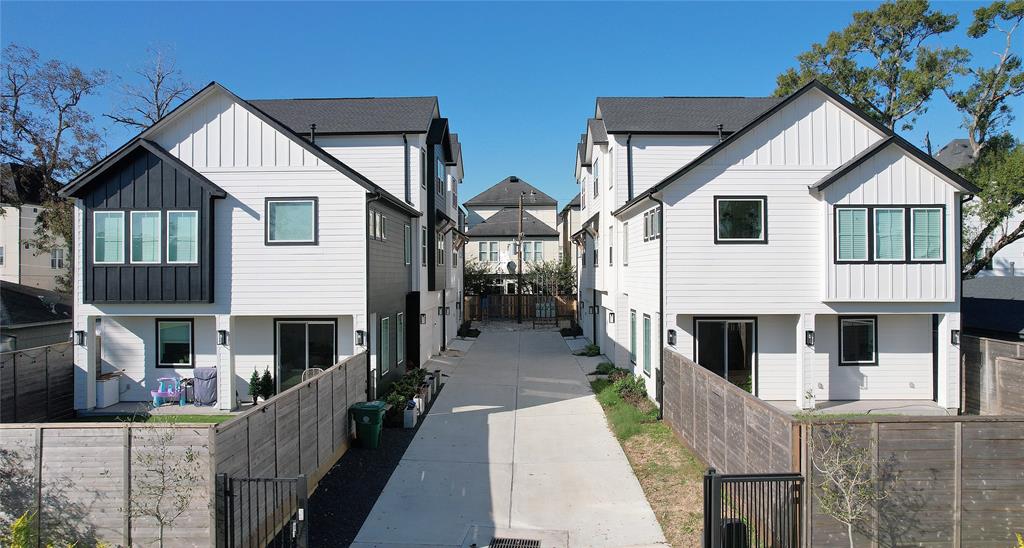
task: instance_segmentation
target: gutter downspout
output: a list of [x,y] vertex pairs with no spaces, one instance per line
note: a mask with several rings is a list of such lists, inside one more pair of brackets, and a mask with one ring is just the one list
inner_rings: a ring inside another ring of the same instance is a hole
[[[371,369],[371,364],[372,356],[370,355],[372,327],[370,317],[370,237],[366,229],[368,223],[370,212],[370,204],[381,199],[381,194],[378,192],[370,193],[366,201],[366,207],[363,232],[365,236],[365,312],[366,323],[365,348],[367,355],[367,373],[366,390],[367,402],[376,399],[375,389],[378,380]],[[380,372],[380,363],[376,371]]]
[[627,201],[632,200],[634,196],[633,171],[633,163],[631,143],[632,135],[631,133],[627,135],[626,149],[627,147],[627,186],[628,196]]
[[650,195],[651,200],[657,202],[659,209],[659,281],[658,287],[659,293],[659,339],[658,350],[660,354],[659,359],[659,365],[656,375],[656,397],[658,405],[658,419],[663,420],[664,402],[664,381],[663,377],[664,355],[664,287],[665,266],[664,261],[665,255],[664,248],[664,204],[661,192],[655,192]]

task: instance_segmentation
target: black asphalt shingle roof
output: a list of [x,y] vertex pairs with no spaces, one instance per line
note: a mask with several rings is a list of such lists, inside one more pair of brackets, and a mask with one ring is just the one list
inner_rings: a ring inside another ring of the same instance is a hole
[[526,195],[523,200],[524,205],[557,206],[556,200],[525,181],[515,176],[510,176],[463,203],[467,206],[517,206],[520,197],[524,191]]
[[0,203],[11,204],[25,204],[40,205],[43,201],[43,182],[41,174],[38,170],[21,164],[7,162],[0,164]]
[[14,283],[0,282],[0,326],[7,327],[15,327],[20,325],[60,321],[69,321],[73,320],[71,298],[59,293]]
[[1024,338],[1024,276],[988,276],[963,281],[963,295],[961,307],[963,330],[978,334],[1016,340]]
[[588,120],[588,128],[594,143],[598,144],[603,143],[607,143],[608,139],[604,121],[592,118]]
[[968,165],[974,162],[974,158],[971,153],[970,145],[968,139],[953,139],[939,150],[934,156],[938,161],[950,169],[955,170]]
[[398,97],[394,98],[330,98],[249,100],[249,102],[300,135],[308,135],[311,123],[317,124],[316,134],[426,133],[437,108],[437,97]]
[[[469,228],[466,232],[470,238],[481,237],[517,237],[519,230],[519,211],[517,207],[506,207],[484,221]],[[557,237],[559,234],[557,230],[544,223],[528,212],[523,211],[523,231],[525,237]]]
[[597,103],[607,133],[697,133],[716,134],[718,124],[722,124],[724,132],[734,132],[751,122],[758,116],[781,101],[780,97],[598,97]]

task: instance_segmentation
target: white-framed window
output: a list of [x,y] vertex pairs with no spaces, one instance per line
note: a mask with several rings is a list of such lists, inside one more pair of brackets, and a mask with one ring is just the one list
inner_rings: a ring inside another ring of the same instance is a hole
[[608,266],[613,266],[614,262],[614,236],[614,225],[609,225],[608,230],[608,234],[609,236],[608,240],[609,244],[608,257]]
[[443,154],[444,153],[443,146],[438,144],[439,145],[435,145],[434,153],[435,161],[435,177],[436,193],[443,196],[445,191],[445,185],[446,173]]
[[167,263],[174,264],[193,264],[198,262],[198,211],[167,211]]
[[622,239],[622,262],[623,266],[628,266],[629,254],[628,252],[629,248],[628,244],[629,244],[628,232],[629,228],[629,223],[625,222],[623,225],[621,237]]
[[488,262],[495,263],[499,261],[498,242],[490,241],[482,241],[478,243],[478,254],[480,262]]
[[190,318],[176,319],[157,320],[157,367],[194,367],[194,352],[193,348],[194,332],[194,321]]
[[427,187],[428,172],[427,157],[425,149],[420,149],[421,180],[421,188],[426,189]]
[[378,215],[379,223],[378,221],[379,237],[382,241],[387,239],[387,218],[385,214],[379,211]]
[[155,264],[161,262],[162,225],[161,220],[162,215],[160,211],[131,211],[130,216],[130,235],[131,243],[130,262],[134,264]]
[[266,215],[265,241],[267,245],[317,245],[318,200],[314,198],[266,198]]
[[406,265],[411,265],[412,257],[412,237],[411,226],[408,224],[404,224],[403,241],[404,263]]
[[838,261],[866,261],[868,257],[868,216],[866,208],[836,208],[836,243],[837,247],[836,256]]
[[64,269],[66,265],[66,250],[62,248],[55,248],[50,250],[50,267],[55,270]]
[[878,364],[877,338],[878,333],[876,316],[863,316],[861,317],[840,317],[840,365],[853,365],[858,366]]
[[630,311],[630,348],[629,355],[631,363],[636,364],[637,346],[637,335],[636,314],[636,310],[632,309]]
[[544,262],[543,241],[523,241],[523,262]]
[[94,264],[120,264],[124,262],[124,223],[125,211],[94,211],[94,233],[93,260]]
[[651,333],[651,317],[645,313],[643,316],[643,370],[645,374],[650,375],[652,367]]
[[661,234],[661,213],[660,208],[654,208],[644,213],[644,241],[654,240],[660,238]]
[[926,208],[911,208],[911,261],[941,261],[943,257],[942,241],[943,223],[943,212],[941,208],[930,207]]
[[421,266],[427,266],[428,245],[427,236],[427,227],[421,227]]
[[386,216],[381,212],[374,210],[370,210],[368,218],[369,225],[368,230],[370,238],[383,241],[386,240]]
[[443,266],[445,263],[445,246],[444,235],[441,233],[436,233],[436,241],[437,245],[436,254],[436,262],[438,266]]
[[593,159],[593,195],[596,199],[599,195],[600,184],[601,159],[600,155],[595,153]]
[[406,328],[405,313],[397,313],[397,362],[399,365],[403,364],[405,360],[406,344],[405,337],[406,339]]
[[877,208],[873,209],[874,217],[874,260],[879,261],[902,261],[905,257],[905,212],[903,208]]
[[767,198],[763,196],[715,196],[715,243],[767,243],[767,227],[766,220]]
[[390,370],[391,366],[390,349],[390,317],[383,317],[380,321],[380,354],[381,374],[387,374]]

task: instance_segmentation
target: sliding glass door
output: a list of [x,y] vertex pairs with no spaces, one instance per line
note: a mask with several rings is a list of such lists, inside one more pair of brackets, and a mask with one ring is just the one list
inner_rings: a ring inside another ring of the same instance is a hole
[[307,368],[317,368],[326,369],[333,365],[336,360],[336,322],[328,320],[278,320],[276,324],[276,353],[278,393],[300,383],[302,374]]
[[754,319],[698,319],[696,323],[696,353],[695,360],[698,364],[751,393],[755,393],[755,380],[756,332]]

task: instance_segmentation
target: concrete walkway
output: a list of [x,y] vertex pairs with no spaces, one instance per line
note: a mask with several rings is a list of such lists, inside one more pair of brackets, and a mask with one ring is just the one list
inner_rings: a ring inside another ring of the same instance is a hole
[[490,329],[484,332],[462,358],[450,364],[449,379],[359,533],[353,546],[487,546],[493,535],[540,539],[544,548],[662,545],[666,540],[620,446],[608,428],[604,414],[591,391],[582,368],[557,332]]

